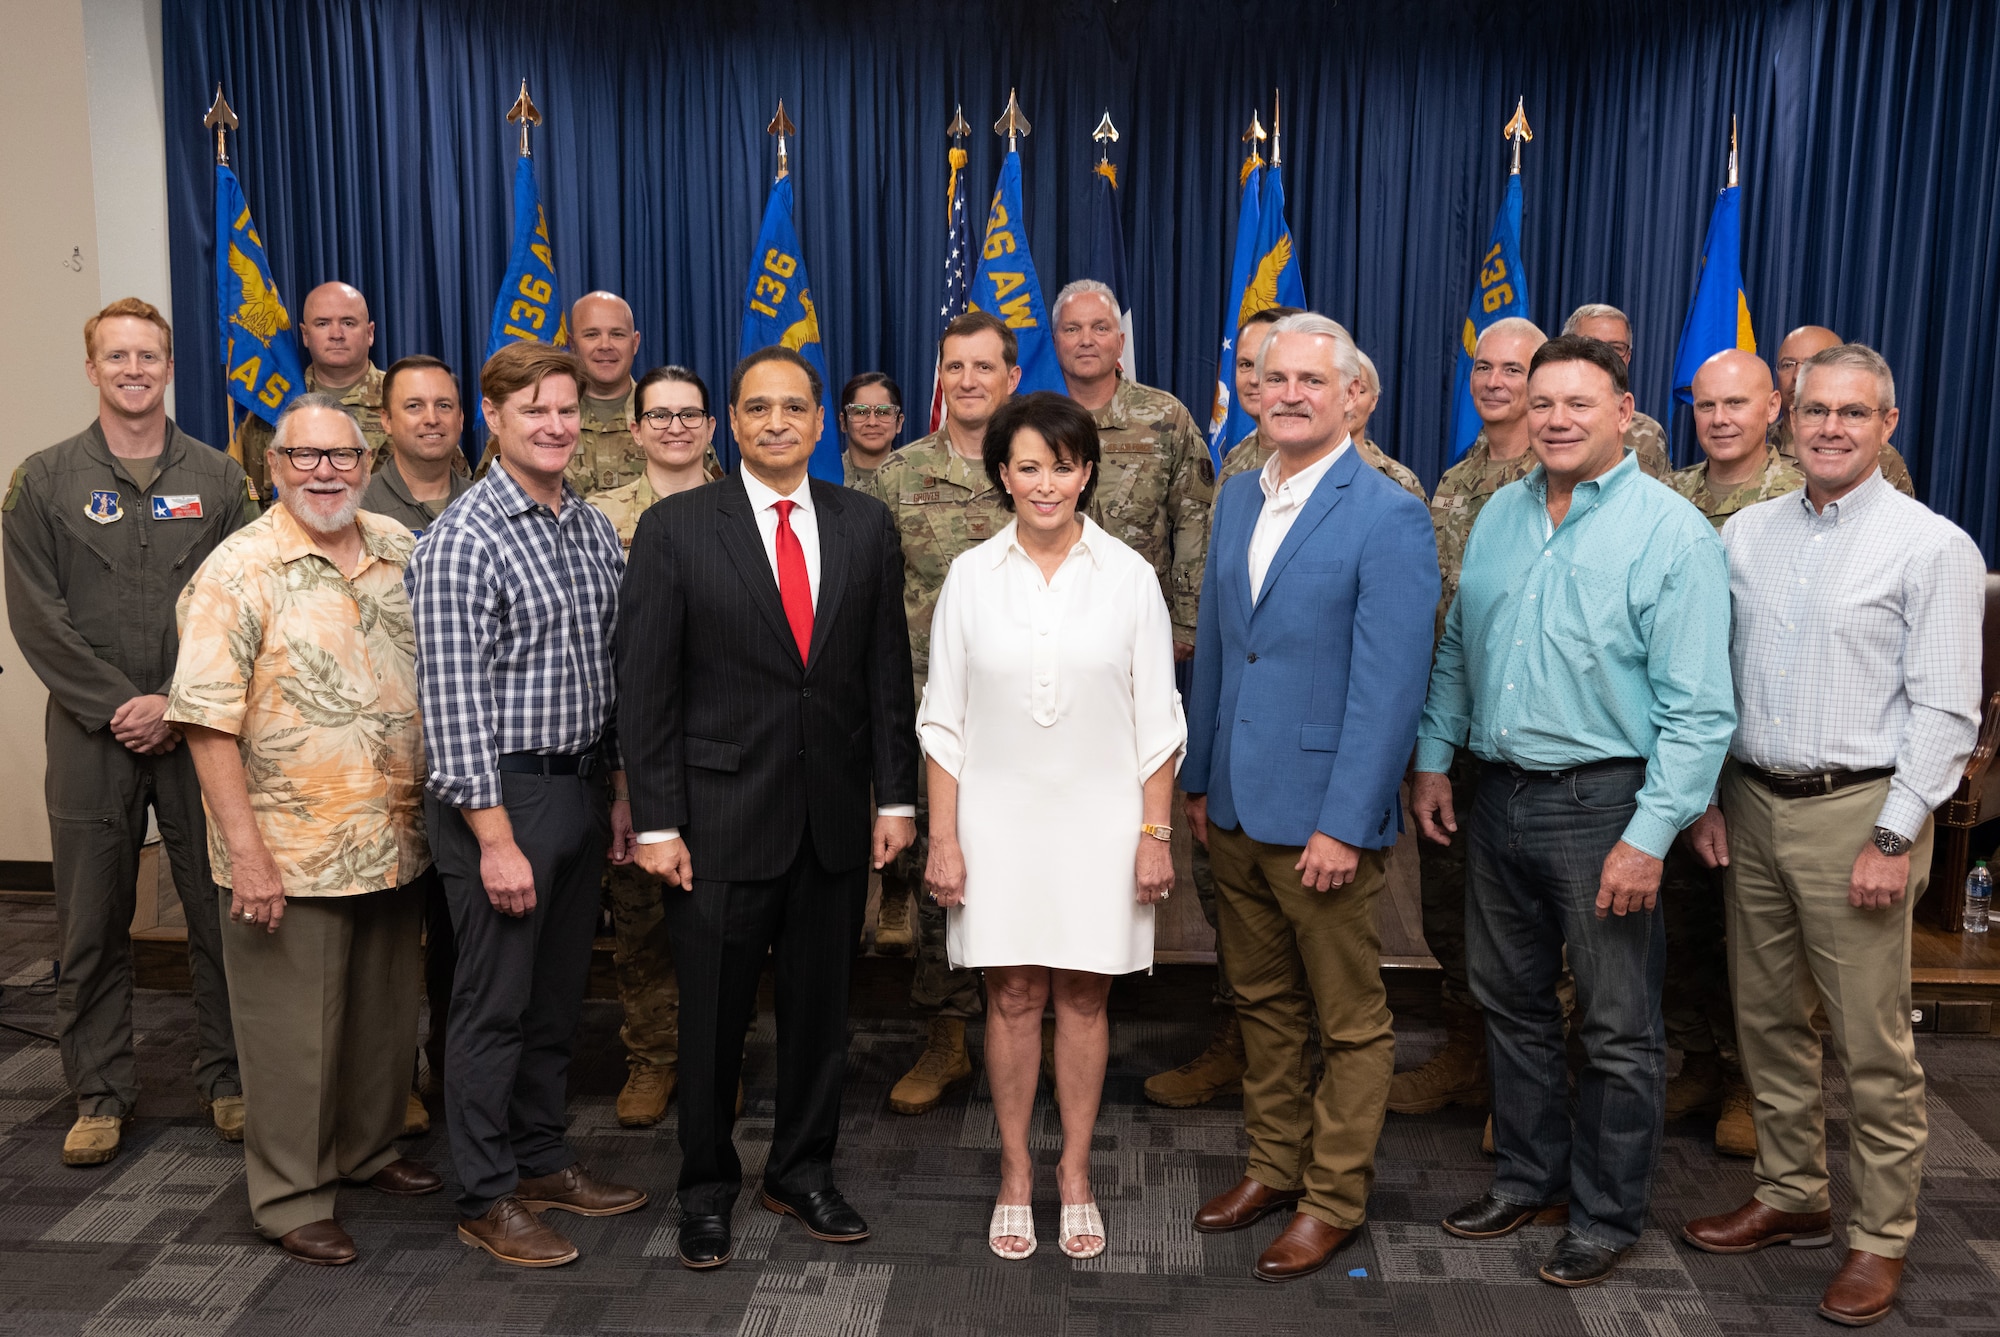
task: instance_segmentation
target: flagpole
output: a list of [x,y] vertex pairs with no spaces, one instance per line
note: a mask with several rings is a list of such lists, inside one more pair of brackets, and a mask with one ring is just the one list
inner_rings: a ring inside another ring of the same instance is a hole
[[1274,88],[1274,96],[1273,121],[1270,138],[1272,149],[1270,164],[1274,169],[1282,166],[1280,139],[1280,91]]
[[1025,137],[1031,133],[1032,127],[1024,116],[1018,103],[1015,89],[1011,87],[1008,102],[1001,116],[994,124],[995,134],[1007,138],[1007,149],[1010,154],[1016,151],[1018,137]]
[[[215,166],[228,167],[226,133],[237,128],[239,121],[223,95],[221,85],[218,81],[213,101],[203,120],[203,127],[213,129],[215,136]],[[226,421],[228,426],[228,444],[226,448],[241,463],[235,400],[227,391],[227,350],[221,349],[224,359]]]
[[781,96],[775,114],[767,126],[767,133],[776,137],[777,167],[773,185],[786,179],[789,174],[789,165],[786,137],[797,133],[796,127],[786,113]]
[[1727,183],[1728,188],[1735,188],[1739,185],[1737,117],[1732,112],[1731,140],[1728,160]]
[[1111,119],[1107,108],[1091,136],[1094,142],[1100,144],[1100,160],[1098,166],[1100,173],[1104,173],[1110,166],[1108,155],[1109,144],[1118,141],[1120,134]]
[[950,146],[947,159],[949,170],[947,201],[947,226],[950,226],[952,209],[959,186],[958,174],[970,161],[963,142],[972,134],[972,128],[963,116],[962,104],[955,104],[954,116],[946,131]]
[[1503,128],[1503,137],[1512,141],[1512,162],[1510,174],[1518,177],[1521,172],[1522,145],[1533,140],[1534,136],[1525,115],[1523,98],[1517,97],[1517,108],[1512,117]]
[[519,158],[531,158],[530,128],[542,123],[543,117],[529,95],[527,82],[524,76],[520,85],[519,95],[506,114],[505,120],[510,123],[518,123],[520,128]]

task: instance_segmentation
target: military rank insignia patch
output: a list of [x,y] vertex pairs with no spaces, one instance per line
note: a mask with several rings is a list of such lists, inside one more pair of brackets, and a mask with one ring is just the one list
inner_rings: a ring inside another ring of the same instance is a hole
[[85,513],[89,519],[100,524],[108,524],[123,518],[124,512],[120,503],[120,494],[115,490],[92,490]]

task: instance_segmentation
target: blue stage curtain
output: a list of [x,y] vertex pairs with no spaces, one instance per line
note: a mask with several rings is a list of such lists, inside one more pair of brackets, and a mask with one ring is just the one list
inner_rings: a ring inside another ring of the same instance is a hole
[[209,283],[211,151],[199,121],[219,80],[243,119],[234,157],[288,300],[333,277],[363,288],[378,318],[377,361],[425,350],[472,374],[505,258],[514,132],[501,119],[524,75],[547,119],[535,146],[564,291],[621,291],[644,332],[641,362],[684,361],[721,389],[736,347],[739,297],[773,164],[765,126],[780,95],[797,123],[798,220],[834,378],[881,367],[918,403],[928,394],[944,233],[945,125],[958,102],[972,124],[970,181],[982,206],[1003,152],[989,128],[1014,85],[1035,132],[1022,144],[1034,258],[1052,290],[1080,272],[1088,256],[1090,131],[1107,106],[1117,126],[1142,379],[1169,388],[1207,420],[1242,124],[1280,88],[1291,221],[1313,305],[1348,324],[1387,382],[1373,432],[1430,483],[1443,471],[1453,351],[1479,245],[1506,183],[1503,123],[1522,94],[1537,138],[1526,150],[1524,249],[1535,313],[1551,332],[1574,304],[1609,300],[1634,316],[1639,406],[1668,419],[1671,362],[1736,113],[1743,133],[1744,269],[1761,352],[1798,323],[1824,323],[1883,350],[1898,373],[1902,445],[1923,499],[1970,530],[1992,560],[2000,531],[2000,6],[1985,0],[1711,0],[1643,6],[1580,0],[1433,0],[1331,5],[1322,0],[838,2],[582,0],[164,0],[171,246],[183,422],[210,441],[225,434]]

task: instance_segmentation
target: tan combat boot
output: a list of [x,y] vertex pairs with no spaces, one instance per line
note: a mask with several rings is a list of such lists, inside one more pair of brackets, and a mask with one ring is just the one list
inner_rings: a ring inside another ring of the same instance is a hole
[[1704,1052],[1685,1052],[1679,1073],[1667,1084],[1664,1102],[1664,1117],[1670,1121],[1700,1113],[1718,1111],[1722,1103],[1728,1082],[1718,1056],[1712,1051]]
[[1155,1104],[1173,1108],[1188,1108],[1204,1104],[1223,1094],[1240,1094],[1246,1061],[1239,1021],[1233,1010],[1214,1034],[1207,1048],[1193,1060],[1176,1068],[1156,1074],[1145,1081],[1144,1094]]
[[1753,1159],[1759,1149],[1752,1110],[1753,1102],[1749,1088],[1739,1080],[1728,1081],[1715,1134],[1715,1147],[1720,1154]]
[[406,1137],[420,1136],[430,1131],[431,1119],[428,1110],[420,1094],[413,1088],[409,1093],[406,1101],[405,1122],[401,1136]]
[[117,1116],[79,1115],[65,1139],[62,1155],[63,1163],[72,1166],[91,1166],[107,1163],[115,1157],[120,1147],[123,1119]]
[[933,1108],[951,1088],[972,1077],[973,1069],[966,1046],[964,1020],[939,1016],[932,1019],[926,1048],[913,1067],[893,1087],[888,1101],[893,1111],[910,1115],[921,1114]]
[[220,1097],[205,1103],[213,1125],[220,1138],[225,1141],[239,1143],[243,1141],[245,1121],[245,1099],[239,1094]]
[[1442,1051],[1420,1067],[1393,1075],[1387,1109],[1402,1114],[1425,1114],[1456,1104],[1482,1108],[1489,1103],[1486,1039],[1482,1013],[1448,1000],[1443,1007],[1448,1041]]
[[885,881],[879,905],[874,945],[877,954],[883,956],[909,956],[914,945],[910,898],[899,890],[893,892]]
[[[627,1081],[616,1100],[616,1112],[620,1125],[627,1127],[647,1127],[655,1125],[663,1118],[676,1086],[677,1068],[672,1065],[658,1065],[632,1059]],[[741,1113],[741,1091],[739,1086],[737,1113]]]

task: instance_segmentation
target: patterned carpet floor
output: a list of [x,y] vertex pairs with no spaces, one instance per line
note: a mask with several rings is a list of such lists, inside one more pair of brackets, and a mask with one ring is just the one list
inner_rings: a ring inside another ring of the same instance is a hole
[[[1056,1121],[1045,1102],[1037,1111],[1039,1253],[1023,1264],[996,1260],[982,1238],[998,1167],[994,1120],[983,1089],[963,1088],[928,1116],[889,1113],[885,1093],[916,1052],[921,1027],[905,1015],[856,1022],[839,1165],[843,1189],[875,1229],[859,1247],[822,1245],[747,1198],[737,1209],[738,1258],[721,1272],[690,1274],[674,1262],[672,1187],[678,1162],[671,1119],[655,1131],[620,1129],[611,1109],[622,1074],[615,1003],[589,1003],[574,1081],[572,1141],[590,1166],[656,1193],[646,1210],[605,1220],[561,1218],[584,1257],[565,1269],[526,1272],[503,1268],[457,1241],[450,1193],[412,1201],[345,1189],[339,1210],[363,1252],[356,1266],[327,1270],[293,1263],[249,1228],[240,1151],[215,1139],[188,1084],[191,1009],[184,994],[141,990],[136,1009],[145,1100],[119,1160],[98,1170],[65,1169],[58,1151],[72,1113],[53,1046],[0,1030],[0,1334],[208,1334],[519,1333],[733,1333],[766,1337],[1012,1334],[1480,1334],[1658,1337],[1834,1332],[1812,1310],[1838,1256],[1831,1250],[1775,1250],[1733,1259],[1696,1254],[1676,1241],[1683,1220],[1737,1203],[1751,1187],[1748,1163],[1718,1158],[1696,1124],[1671,1126],[1656,1182],[1652,1227],[1609,1284],[1570,1293],[1536,1282],[1533,1272],[1556,1232],[1537,1228],[1488,1245],[1450,1240],[1434,1223],[1489,1180],[1475,1111],[1388,1120],[1368,1227],[1331,1267],[1311,1280],[1278,1287],[1254,1280],[1249,1267],[1280,1221],[1219,1237],[1193,1232],[1193,1209],[1240,1173],[1240,1109],[1232,1098],[1189,1112],[1151,1107],[1140,1092],[1144,1076],[1199,1049],[1208,1019],[1195,1007],[1169,1019],[1141,982],[1116,1014],[1111,1076],[1092,1155],[1111,1246],[1100,1259],[1076,1265],[1054,1249]],[[2000,1045],[1955,1036],[1919,1042],[1929,1076],[1931,1137],[1921,1223],[1902,1302],[1883,1330],[2000,1332]],[[760,1174],[771,1130],[774,1033],[767,1010],[752,1041],[747,1111],[738,1131],[750,1183]],[[22,988],[36,977],[30,966],[0,983],[0,1020],[47,1026],[51,1000]],[[1846,1206],[1844,1086],[1828,1071],[1837,1213]],[[1399,1065],[1418,1063],[1443,1040],[1434,1024],[1412,1016],[1399,1025]],[[451,1174],[441,1127],[405,1144],[410,1154]]]

